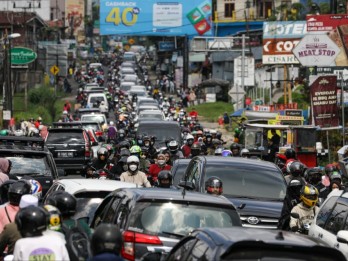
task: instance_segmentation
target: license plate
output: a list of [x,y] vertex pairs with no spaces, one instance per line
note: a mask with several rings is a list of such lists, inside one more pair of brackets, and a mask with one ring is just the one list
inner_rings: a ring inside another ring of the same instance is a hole
[[58,157],[65,158],[69,157],[73,157],[73,152],[58,152]]

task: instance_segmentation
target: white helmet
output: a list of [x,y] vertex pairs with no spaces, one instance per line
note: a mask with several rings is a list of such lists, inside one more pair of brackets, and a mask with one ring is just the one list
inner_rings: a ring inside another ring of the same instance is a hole
[[20,129],[16,130],[15,129],[14,135],[17,136],[24,136],[24,131]]
[[248,154],[249,152],[249,150],[245,148],[243,148],[240,152],[240,156],[243,156],[243,154]]
[[191,135],[190,133],[186,135],[186,140],[190,139],[194,139],[193,135]]
[[139,164],[139,158],[137,156],[131,155],[133,156],[129,156],[127,159],[127,164],[134,163],[135,163]]
[[114,122],[112,121],[110,121],[109,125],[112,126],[114,126]]

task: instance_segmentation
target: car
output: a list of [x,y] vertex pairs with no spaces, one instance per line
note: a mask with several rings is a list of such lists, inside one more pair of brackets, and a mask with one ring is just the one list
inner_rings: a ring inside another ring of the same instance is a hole
[[[273,230],[233,227],[231,228],[201,228],[197,229],[180,241],[171,251],[165,260],[171,261],[178,260],[290,260],[295,261],[310,260],[341,261],[345,260],[344,256],[335,249],[331,248],[326,244],[318,240],[302,235],[289,232]],[[157,258],[147,259],[148,260],[154,260]]]
[[10,174],[20,178],[24,176],[31,176],[42,185],[42,195],[46,194],[46,193],[53,183],[53,181],[57,179],[64,174],[63,170],[58,169],[51,153],[48,149],[41,137],[1,136],[0,139],[0,157],[11,160],[12,164]]
[[173,178],[173,184],[178,184],[180,183],[180,179],[183,177],[187,167],[188,166],[191,159],[178,159],[174,161],[172,166],[171,171]]
[[130,91],[131,86],[135,85],[135,83],[134,82],[130,82],[122,81],[120,84],[120,91],[122,91],[124,93],[128,93],[129,89]]
[[142,85],[133,85],[132,87],[131,85],[130,92],[135,91],[140,91],[147,92],[146,87]]
[[136,132],[136,136],[143,134],[156,137],[156,146],[162,147],[166,147],[165,142],[170,139],[173,139],[177,141],[179,145],[179,147],[182,145],[181,128],[178,122],[172,121],[161,121],[155,120],[157,121],[140,121]]
[[141,106],[142,105],[151,105],[159,107],[158,101],[152,98],[148,97],[139,97],[136,106],[137,108]]
[[136,56],[134,52],[125,52],[123,55],[123,62],[131,62],[136,64],[137,62]]
[[139,113],[138,120],[165,120],[165,117],[162,111],[158,110],[140,110]]
[[97,69],[102,67],[102,64],[100,63],[90,63],[89,66],[90,69]]
[[82,127],[70,128],[72,127],[59,127],[55,128],[51,128],[48,130],[48,134],[45,141],[47,147],[52,154],[55,162],[58,168],[63,168],[66,176],[72,172],[75,174],[85,174],[88,165],[91,161],[93,157],[93,152],[91,146],[91,142],[88,134],[86,130]]
[[329,244],[330,246],[339,250],[343,253],[348,261],[348,221],[347,217],[348,209],[348,191],[338,190],[333,190],[328,196],[325,201],[321,204],[319,212],[315,214],[314,222],[312,222],[309,230],[308,235],[322,240]]
[[135,82],[133,83],[137,84],[139,83],[139,79],[137,75],[135,74],[124,74],[122,78],[122,81],[129,82]]
[[[103,134],[104,134],[100,123],[96,121],[89,121],[83,120],[85,121],[81,121],[63,122],[54,122],[53,121],[52,126],[56,128],[59,127],[64,127],[79,128],[83,128],[87,130],[90,129],[92,129],[97,139],[97,140],[95,141],[100,142],[105,140],[103,136]],[[95,146],[95,144],[92,144],[92,146]]]
[[119,72],[119,76],[120,74],[121,78],[125,76],[123,75],[128,75],[128,74],[132,75],[136,74],[135,69],[127,67],[123,68],[121,68]]
[[92,113],[90,114],[84,114],[82,115],[80,120],[83,122],[86,121],[88,122],[93,121],[99,123],[100,125],[104,125],[102,124],[107,123],[107,119],[105,115],[106,114],[100,113]]
[[65,191],[73,195],[77,198],[77,208],[73,219],[87,218],[89,222],[92,220],[94,213],[98,206],[107,195],[113,191],[120,188],[129,188],[136,187],[136,185],[132,183],[124,182],[113,180],[91,179],[86,179],[79,178],[75,179],[64,179],[56,180],[47,193],[43,200],[45,203],[45,199],[51,195],[55,191]]
[[132,69],[136,70],[136,65],[132,62],[122,62],[122,65],[121,63],[120,68],[132,68]]
[[109,109],[108,105],[108,101],[106,96],[105,93],[89,93],[87,97],[87,105],[90,107],[94,107],[94,104],[98,104],[98,107],[103,101],[105,106],[102,110],[101,108],[101,113],[107,114],[106,115],[107,118],[108,116]]
[[[243,226],[259,228],[276,229],[283,205],[283,201],[286,194],[287,185],[283,175],[279,168],[275,164],[268,162],[259,160],[236,157],[206,156],[203,155],[192,158],[179,184],[175,184],[197,192],[206,193],[205,184],[208,178],[215,176],[221,179],[223,184],[223,195],[231,201],[236,206],[241,218]],[[177,176],[173,180],[178,181]]]
[[226,227],[241,226],[238,214],[234,207],[228,200],[223,197],[188,192],[183,195],[181,191],[176,189],[146,188],[123,188],[114,191],[105,198],[96,211],[93,220],[91,224],[91,228],[95,228],[101,223],[109,223],[116,224],[123,232],[123,245],[121,254],[124,259],[131,260],[138,259],[149,251],[168,251],[184,236],[190,233],[193,229],[201,227]]
[[152,105],[146,104],[142,104],[142,105],[136,108],[136,113],[138,116],[141,112],[147,110],[145,111],[155,110],[153,111],[158,111],[160,110],[158,106],[151,104]]
[[97,113],[101,113],[100,109],[98,108],[79,108],[76,113],[77,117],[79,118],[82,116],[80,115],[86,114]]
[[148,97],[148,93],[146,91],[138,90],[130,90],[129,92],[128,90],[128,95],[132,97],[135,95],[138,97],[136,98],[143,97]]

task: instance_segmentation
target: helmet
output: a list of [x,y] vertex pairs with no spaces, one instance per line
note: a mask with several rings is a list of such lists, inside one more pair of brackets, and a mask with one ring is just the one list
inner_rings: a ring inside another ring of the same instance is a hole
[[325,171],[326,175],[330,176],[334,171],[337,171],[337,167],[335,165],[331,164],[327,164],[325,167]]
[[248,157],[249,154],[249,150],[245,148],[243,148],[240,153],[240,156],[243,157]]
[[109,157],[113,152],[113,146],[110,144],[103,144],[102,147],[107,149]]
[[[205,183],[205,188],[207,192],[207,193],[212,194],[216,194],[221,195],[223,191],[223,185],[221,179],[218,178],[218,177],[212,176],[214,177],[210,177]],[[219,189],[218,190],[216,193],[215,189]]]
[[39,207],[35,206],[28,206],[28,207],[20,209],[17,214],[15,218],[15,222],[17,225],[18,229],[23,237],[31,237],[38,236],[42,235],[42,232],[46,230],[47,226],[47,214],[45,210]]
[[125,148],[129,149],[130,147],[130,143],[126,140],[121,142],[118,144],[119,149]]
[[201,130],[197,130],[196,135],[202,137],[203,135],[203,131]]
[[10,185],[8,192],[8,196],[10,204],[15,206],[19,206],[20,200],[23,194],[30,194],[31,189],[31,185],[25,180],[20,180]]
[[191,155],[193,156],[197,156],[201,154],[201,145],[198,143],[194,143],[191,147]]
[[48,229],[56,231],[60,231],[61,227],[62,219],[61,213],[57,207],[50,205],[44,205],[43,208],[48,212],[49,220],[48,225]]
[[132,155],[127,158],[127,163],[128,169],[131,173],[135,174],[137,172],[139,165],[139,158],[136,156]]
[[31,187],[31,194],[39,199],[41,198],[42,194],[42,187],[40,183],[37,180],[31,179],[27,181],[30,183]]
[[232,154],[231,150],[224,149],[221,154],[221,156],[226,157],[232,156]]
[[221,156],[222,154],[223,148],[217,148],[214,153],[215,156]]
[[316,185],[322,180],[323,173],[321,169],[317,167],[312,167],[314,168],[308,168],[305,173],[305,179],[309,184]]
[[217,139],[221,139],[222,137],[222,133],[219,131],[216,132],[216,137]]
[[112,224],[107,224],[103,223],[105,224],[100,224],[95,230],[91,238],[91,249],[93,256],[94,256],[101,253],[113,253],[117,255],[119,254],[123,243],[122,236],[121,232],[120,231],[116,225]]
[[1,184],[0,189],[0,204],[3,204],[9,201],[8,196],[9,187],[14,183],[18,181],[16,180],[15,180],[12,179],[8,180]]
[[236,149],[240,150],[240,146],[236,143],[232,143],[230,146],[230,150],[232,151]]
[[317,189],[312,185],[311,184],[307,184],[303,186],[300,193],[300,198],[305,205],[309,207],[314,207],[316,204],[318,200],[319,193]]
[[210,132],[205,134],[206,140],[206,141],[210,143],[212,140],[212,135]]
[[141,147],[142,145],[143,147],[143,134],[142,136],[141,134],[137,136],[136,141],[137,145]]
[[118,132],[118,136],[121,138],[125,137],[125,130],[124,129],[120,129]]
[[125,148],[123,148],[120,150],[120,154],[121,158],[123,157],[127,157],[127,159],[130,155],[130,153],[129,149]]
[[76,209],[77,201],[75,197],[69,193],[64,191],[54,191],[53,193],[49,195],[45,201],[45,204],[51,205],[57,207],[63,216],[71,216],[75,214]]
[[304,167],[302,163],[298,161],[292,161],[290,164],[289,168],[290,172],[291,175],[295,177],[298,177],[303,175]]
[[187,134],[186,139],[188,145],[192,145],[194,141],[194,139],[193,135],[189,134]]
[[137,145],[135,145],[130,148],[130,153],[131,155],[140,156],[141,151],[141,147]]
[[335,171],[330,175],[330,179],[331,183],[333,181],[338,181],[340,183],[342,182],[342,178],[340,174],[338,173],[340,172]]
[[103,157],[104,155],[106,160],[109,155],[109,154],[108,150],[104,147],[102,147],[98,149],[97,154],[98,158],[103,155]]
[[171,186],[172,182],[172,175],[170,171],[168,170],[163,170],[159,172],[158,177],[158,187],[169,188]]
[[176,140],[172,140],[171,142],[170,140],[168,147],[169,145],[169,150],[172,152],[176,152],[178,149],[178,142]]
[[286,150],[284,154],[285,155],[287,159],[296,159],[296,153],[294,149],[293,148],[290,148],[286,149]]
[[145,135],[143,138],[143,144],[145,147],[149,147],[151,144],[151,140],[149,136]]
[[109,124],[110,126],[114,126],[114,122],[112,121],[110,121]]

